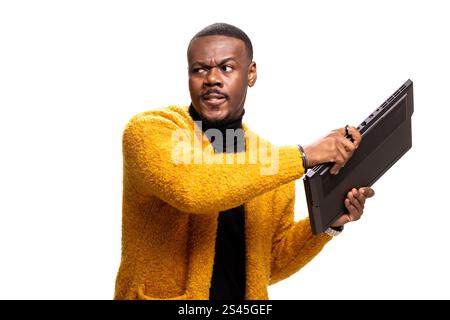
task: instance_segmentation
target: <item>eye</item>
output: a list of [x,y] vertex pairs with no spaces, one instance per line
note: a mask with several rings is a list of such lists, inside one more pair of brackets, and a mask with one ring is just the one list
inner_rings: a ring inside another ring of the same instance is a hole
[[207,72],[205,68],[200,67],[196,67],[192,69],[192,73],[197,74],[201,74]]
[[234,70],[232,66],[228,65],[223,65],[222,67],[221,65],[221,70],[224,72],[232,72]]

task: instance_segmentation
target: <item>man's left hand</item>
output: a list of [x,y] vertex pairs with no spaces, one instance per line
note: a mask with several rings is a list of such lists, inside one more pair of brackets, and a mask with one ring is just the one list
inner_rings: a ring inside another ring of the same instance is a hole
[[375,193],[373,189],[369,187],[363,187],[358,189],[354,188],[350,191],[348,193],[344,203],[349,213],[344,214],[336,220],[332,227],[339,227],[349,222],[356,221],[360,219],[363,213],[365,203],[365,199],[373,197]]

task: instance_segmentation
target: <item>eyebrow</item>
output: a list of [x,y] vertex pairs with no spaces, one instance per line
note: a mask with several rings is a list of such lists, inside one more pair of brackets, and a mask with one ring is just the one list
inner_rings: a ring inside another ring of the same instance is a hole
[[[217,65],[221,65],[227,62],[232,60],[236,62],[236,59],[233,57],[230,57],[226,58],[220,61]],[[200,61],[195,61],[190,65],[194,65],[197,64],[203,67],[210,67],[210,65],[204,62]]]

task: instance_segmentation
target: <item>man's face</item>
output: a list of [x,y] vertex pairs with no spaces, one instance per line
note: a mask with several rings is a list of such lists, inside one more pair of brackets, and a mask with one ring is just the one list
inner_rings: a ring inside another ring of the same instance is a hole
[[236,118],[240,116],[244,106],[247,89],[248,86],[253,86],[256,80],[256,64],[249,59],[244,42],[239,39],[225,36],[216,35],[197,38],[191,42],[188,52],[189,78],[189,88],[193,106],[202,117],[212,122],[220,122],[224,120]]

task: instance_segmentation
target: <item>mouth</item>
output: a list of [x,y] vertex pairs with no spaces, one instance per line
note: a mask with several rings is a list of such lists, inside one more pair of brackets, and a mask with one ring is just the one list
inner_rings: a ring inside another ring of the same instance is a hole
[[212,106],[218,106],[225,102],[228,98],[227,99],[227,95],[220,93],[206,93],[202,95],[201,96],[201,100],[205,103]]

